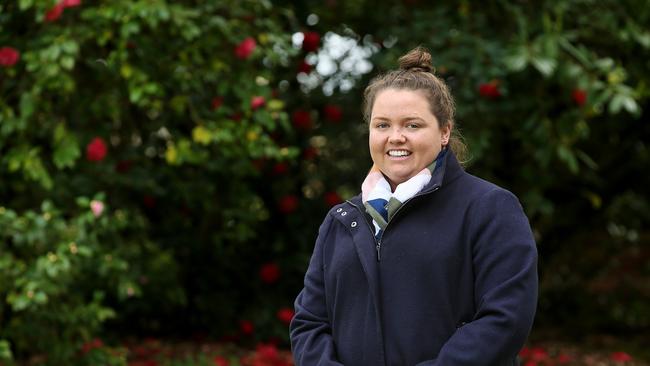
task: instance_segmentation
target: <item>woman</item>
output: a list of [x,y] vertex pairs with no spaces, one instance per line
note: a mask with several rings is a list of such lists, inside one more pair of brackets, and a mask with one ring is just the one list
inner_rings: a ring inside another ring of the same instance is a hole
[[431,56],[420,47],[400,58],[400,68],[375,78],[365,90],[364,116],[369,125],[369,148],[374,165],[362,185],[362,194],[332,208],[321,226],[302,289],[295,302],[296,313],[290,327],[291,342],[296,365],[401,365],[512,365],[532,326],[537,300],[537,258],[536,247],[528,222],[516,197],[508,191],[465,172],[456,158],[463,146],[453,133],[454,102],[444,82],[431,73]]

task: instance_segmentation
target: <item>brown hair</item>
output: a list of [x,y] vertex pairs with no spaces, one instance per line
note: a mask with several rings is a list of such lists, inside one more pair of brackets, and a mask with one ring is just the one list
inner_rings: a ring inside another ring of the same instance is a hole
[[461,163],[466,162],[467,155],[467,148],[461,135],[454,125],[455,106],[453,98],[447,86],[443,80],[434,75],[435,71],[431,62],[431,54],[422,47],[418,47],[399,58],[399,68],[374,77],[364,91],[363,114],[365,121],[369,123],[374,102],[378,93],[387,89],[404,89],[423,92],[429,103],[432,113],[438,121],[440,128],[449,125],[452,129],[449,142],[449,146]]

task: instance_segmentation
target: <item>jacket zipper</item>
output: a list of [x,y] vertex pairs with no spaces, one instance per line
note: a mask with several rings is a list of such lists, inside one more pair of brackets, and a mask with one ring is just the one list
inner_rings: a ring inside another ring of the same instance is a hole
[[[377,260],[379,263],[381,260],[381,243],[383,236],[387,229],[390,224],[390,221],[388,222],[386,227],[382,232],[379,239],[376,238],[374,234],[374,228],[370,226],[364,216],[364,220],[369,227],[376,244]],[[407,203],[416,198],[430,194],[438,190],[441,186],[435,186],[431,191],[424,193],[420,194],[416,194],[416,195],[410,198],[401,205],[393,215],[392,219],[398,214]],[[362,216],[365,213],[356,205],[350,201],[345,200],[361,212]]]

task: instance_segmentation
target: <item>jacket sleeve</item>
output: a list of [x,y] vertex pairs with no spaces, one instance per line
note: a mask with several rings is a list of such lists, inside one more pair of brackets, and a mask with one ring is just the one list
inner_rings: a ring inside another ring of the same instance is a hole
[[295,310],[295,315],[290,324],[290,337],[295,366],[342,365],[337,359],[335,346],[332,338],[331,327],[326,305],[322,253],[323,246],[327,239],[333,218],[328,214],[320,228],[313,253],[304,279],[304,287],[297,297],[294,304]]
[[422,364],[437,365],[502,365],[511,364],[526,340],[531,329],[536,309],[538,290],[537,259],[536,245],[527,219],[516,197],[511,193],[502,189],[494,189],[476,200],[467,213],[466,230],[473,250],[474,289],[475,313],[472,320],[459,327],[442,348],[436,359]]

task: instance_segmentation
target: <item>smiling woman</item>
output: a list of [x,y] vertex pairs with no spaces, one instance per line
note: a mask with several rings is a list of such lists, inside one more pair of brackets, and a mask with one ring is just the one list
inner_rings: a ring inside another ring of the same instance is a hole
[[361,188],[361,194],[332,208],[321,226],[302,289],[295,302],[295,316],[291,323],[291,339],[296,365],[513,365],[531,329],[537,302],[537,252],[530,226],[516,197],[506,190],[465,172],[456,156],[464,153],[464,147],[453,133],[454,102],[444,82],[431,73],[431,56],[419,47],[400,59],[400,69],[375,77],[366,89],[364,113],[369,129],[369,147],[373,165]]

